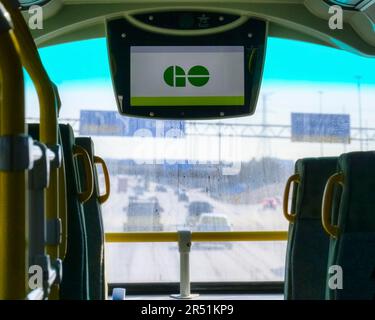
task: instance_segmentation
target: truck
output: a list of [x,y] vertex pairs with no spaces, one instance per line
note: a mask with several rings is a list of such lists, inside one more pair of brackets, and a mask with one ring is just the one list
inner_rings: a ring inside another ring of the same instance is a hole
[[163,227],[161,221],[161,213],[163,210],[158,201],[156,197],[146,199],[140,199],[136,198],[130,199],[128,207],[126,211],[127,221],[124,225],[124,231],[128,232],[143,231],[162,231]]

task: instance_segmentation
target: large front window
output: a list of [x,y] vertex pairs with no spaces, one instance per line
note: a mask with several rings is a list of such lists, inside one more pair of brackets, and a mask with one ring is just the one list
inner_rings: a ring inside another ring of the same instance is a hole
[[[109,71],[105,40],[98,39],[54,46],[39,51],[52,78],[59,87],[62,103],[60,122],[70,122],[77,135],[92,136],[97,154],[105,159],[110,170],[112,195],[102,208],[106,232],[149,231],[174,231],[187,228],[196,231],[287,231],[288,225],[282,214],[282,200],[284,184],[294,169],[294,162],[299,158],[338,155],[347,151],[373,149],[375,145],[375,116],[372,103],[375,99],[375,60],[361,57],[341,51],[306,43],[270,38],[263,82],[256,114],[250,117],[217,121],[164,121],[122,117],[117,112]],[[284,274],[286,242],[234,242],[230,243],[194,243],[191,256],[192,281],[283,281]],[[125,243],[106,245],[108,282],[145,282],[178,281],[179,265],[177,243]],[[30,120],[38,117],[36,93],[28,81],[27,102],[27,115]],[[105,179],[100,172],[99,180]]]

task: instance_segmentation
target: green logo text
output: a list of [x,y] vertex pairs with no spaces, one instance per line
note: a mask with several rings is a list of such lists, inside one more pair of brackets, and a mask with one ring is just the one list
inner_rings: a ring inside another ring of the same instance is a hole
[[210,76],[209,72],[206,67],[198,65],[190,68],[187,74],[183,68],[179,66],[171,66],[167,68],[164,72],[164,80],[166,84],[172,87],[186,87],[186,79],[192,85],[196,87],[201,87],[207,84]]

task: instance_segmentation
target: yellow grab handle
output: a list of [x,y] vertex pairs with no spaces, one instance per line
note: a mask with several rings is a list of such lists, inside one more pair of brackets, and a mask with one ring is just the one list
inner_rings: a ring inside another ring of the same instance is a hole
[[344,175],[341,173],[336,173],[329,178],[326,184],[323,196],[322,207],[322,224],[324,229],[328,234],[334,238],[338,237],[339,230],[338,226],[331,224],[331,217],[332,203],[334,186],[337,184],[344,185]]
[[295,174],[291,176],[287,181],[284,192],[283,205],[283,213],[286,219],[291,223],[293,223],[295,220],[296,214],[294,213],[289,213],[288,209],[289,199],[290,187],[293,182],[299,184],[300,182],[300,176],[299,174]]
[[97,156],[94,156],[94,163],[97,164],[101,164],[103,170],[105,181],[106,191],[103,195],[99,195],[98,200],[100,204],[101,204],[105,203],[108,199],[110,195],[110,178],[108,169],[104,160],[101,158]]
[[90,199],[93,193],[94,185],[93,170],[89,155],[85,149],[80,146],[74,144],[73,149],[73,157],[76,157],[81,156],[83,160],[84,169],[85,173],[86,185],[86,190],[82,191],[83,192],[78,192],[78,198],[81,203],[84,203]]

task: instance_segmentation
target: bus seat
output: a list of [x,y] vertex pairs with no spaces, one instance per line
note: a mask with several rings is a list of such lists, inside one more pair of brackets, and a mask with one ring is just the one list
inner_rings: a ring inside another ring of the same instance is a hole
[[[324,299],[325,295],[326,267],[327,266],[329,238],[325,233],[321,224],[321,206],[325,183],[330,176],[334,173],[337,167],[337,158],[331,157],[325,158],[307,158],[298,160],[295,165],[295,174],[291,180],[298,182],[294,185],[291,211],[295,214],[289,216],[289,222],[288,245],[286,259],[285,285],[284,290],[285,299]],[[287,210],[287,199],[284,199],[284,211]],[[289,188],[287,184],[286,194],[289,194]]]
[[[106,294],[105,270],[104,257],[104,232],[101,207],[99,184],[97,171],[95,166],[93,166],[94,176],[94,183],[93,196],[86,202],[83,205],[87,236],[88,266],[90,299],[97,300],[106,300]],[[94,145],[92,139],[88,137],[77,137],[75,140],[76,144],[84,148],[89,154],[91,162],[94,164],[97,157],[94,157]],[[81,181],[84,181],[84,171],[80,162],[79,169],[80,169]]]
[[[60,286],[60,298],[70,300],[84,300],[89,299],[87,265],[86,232],[84,222],[83,209],[78,197],[79,180],[77,162],[74,158],[73,154],[74,140],[74,136],[73,131],[70,125],[60,124],[59,127],[61,136],[66,174],[67,198],[67,227],[68,231],[67,240],[67,250],[66,255],[63,261],[63,275],[62,282]],[[29,133],[34,139],[39,140],[39,124],[28,124]]]
[[[339,156],[337,174],[329,179],[324,196],[323,216],[322,218],[324,227],[330,235],[329,255],[326,286],[326,299],[375,299],[375,173],[374,165],[375,161],[375,152],[352,152]],[[342,271],[342,288],[336,287],[339,282],[333,280],[339,276],[337,269],[329,270],[333,266],[340,266]]]
[[63,148],[66,173],[67,205],[67,210],[68,214],[67,221],[68,236],[67,247],[67,252],[63,264],[63,279],[60,290],[60,299],[86,300],[89,299],[88,261],[87,252],[87,235],[85,225],[85,218],[83,212],[83,201],[80,197],[80,193],[79,189],[84,190],[81,185],[79,174],[77,157],[74,156],[75,142],[73,131],[71,125],[60,124],[60,130]]

